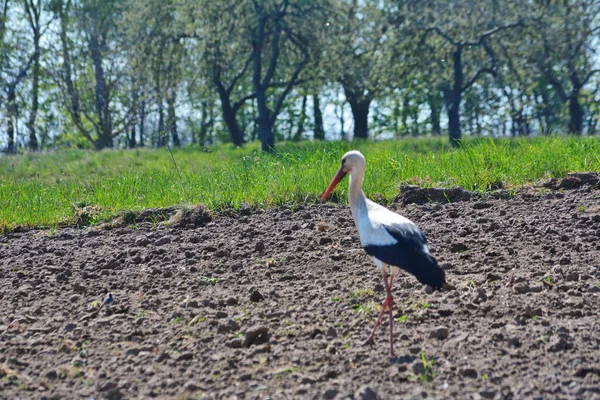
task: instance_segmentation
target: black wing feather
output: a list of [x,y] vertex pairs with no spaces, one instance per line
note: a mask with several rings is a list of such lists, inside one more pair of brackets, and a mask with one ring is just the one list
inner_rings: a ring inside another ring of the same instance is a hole
[[435,289],[441,289],[445,281],[445,273],[439,266],[436,260],[426,249],[427,242],[424,234],[420,231],[418,227],[412,224],[392,224],[385,227],[386,231],[397,240],[397,244],[384,246],[370,245],[364,247],[365,251],[370,255],[389,265],[398,267],[414,275],[421,283],[432,286]]

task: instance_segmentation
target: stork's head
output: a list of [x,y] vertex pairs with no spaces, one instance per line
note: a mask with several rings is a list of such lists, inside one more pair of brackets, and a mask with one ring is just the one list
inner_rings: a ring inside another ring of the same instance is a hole
[[364,156],[358,151],[354,150],[348,152],[344,154],[341,160],[341,165],[339,169],[333,178],[322,197],[321,196],[321,201],[324,201],[344,177],[349,173],[364,173],[366,162]]

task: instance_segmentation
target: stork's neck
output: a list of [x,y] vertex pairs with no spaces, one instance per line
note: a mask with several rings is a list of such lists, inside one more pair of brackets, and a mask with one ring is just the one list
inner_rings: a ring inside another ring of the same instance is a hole
[[367,213],[366,198],[362,189],[362,185],[364,177],[364,169],[357,169],[351,171],[351,177],[349,187],[349,201],[352,213],[357,223],[360,216]]

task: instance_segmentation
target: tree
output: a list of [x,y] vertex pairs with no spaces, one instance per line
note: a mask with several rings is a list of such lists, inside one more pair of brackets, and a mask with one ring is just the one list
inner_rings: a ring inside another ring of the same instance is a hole
[[113,139],[122,133],[127,131],[133,121],[132,108],[120,103],[115,104],[120,87],[123,82],[122,63],[116,62],[108,63],[107,59],[118,58],[121,49],[117,44],[117,23],[121,17],[123,5],[121,0],[102,1],[98,0],[90,0],[74,3],[69,0],[56,0],[50,5],[60,23],[60,37],[62,64],[58,82],[72,121],[79,133],[94,145],[98,150],[113,146]]
[[[300,74],[310,60],[309,45],[310,30],[304,22],[317,16],[317,9],[301,1],[294,2],[289,0],[273,1],[262,1],[252,0],[253,17],[255,22],[248,28],[252,46],[252,82],[255,93],[258,112],[257,119],[262,150],[266,152],[273,152],[275,140],[274,122],[280,112],[286,97],[294,87],[300,83]],[[275,90],[269,91],[275,82],[282,88],[277,94]],[[287,69],[283,66],[295,66]]]
[[[15,125],[18,112],[17,93],[18,86],[22,83],[36,60],[39,60],[39,48],[34,48],[32,52],[25,44],[26,40],[21,32],[15,31],[12,35],[13,42],[8,44],[6,40],[8,27],[7,25],[11,10],[9,6],[11,0],[4,0],[2,6],[2,13],[0,16],[0,72],[2,73],[0,81],[3,91],[2,97],[5,102],[7,142],[6,153],[16,153],[16,144]],[[25,52],[18,51],[19,48],[25,48]]]
[[[335,2],[334,19],[328,29],[329,45],[327,49],[327,56],[329,64],[328,74],[342,85],[347,100],[351,108],[354,121],[354,138],[361,139],[366,139],[368,135],[369,112],[372,101],[383,93],[385,89],[391,87],[391,78],[398,79],[394,74],[392,64],[401,61],[401,57],[397,54],[401,49],[401,45],[392,42],[392,34],[386,11],[378,1],[339,0]],[[398,71],[394,72],[399,75]]]
[[26,125],[29,131],[29,146],[30,150],[34,151],[38,150],[38,142],[36,134],[36,121],[39,105],[40,67],[40,60],[41,54],[40,41],[42,33],[40,19],[42,8],[42,4],[41,0],[23,0],[24,2],[27,19],[32,32],[34,54],[32,72],[31,105],[30,114]]
[[561,2],[535,1],[527,10],[530,16],[527,32],[537,46],[533,47],[529,58],[548,83],[552,86],[561,102],[568,105],[569,120],[568,128],[571,133],[581,135],[583,131],[584,109],[581,103],[581,96],[584,88],[593,76],[600,71],[593,66],[598,55],[597,45],[598,35],[600,31],[600,0],[566,0]]
[[426,34],[428,40],[433,35],[443,42],[444,54],[430,55],[436,58],[444,60],[449,59],[451,68],[450,74],[444,75],[442,84],[448,116],[448,128],[451,145],[458,145],[461,140],[461,123],[460,119],[461,107],[464,94],[485,74],[495,75],[495,72],[489,62],[485,61],[487,57],[484,45],[487,40],[508,30],[521,26],[521,21],[510,15],[498,15],[499,11],[497,7],[475,7],[470,0],[462,0],[449,3],[444,1],[431,0],[423,2],[419,1],[409,2],[408,9],[418,27]]

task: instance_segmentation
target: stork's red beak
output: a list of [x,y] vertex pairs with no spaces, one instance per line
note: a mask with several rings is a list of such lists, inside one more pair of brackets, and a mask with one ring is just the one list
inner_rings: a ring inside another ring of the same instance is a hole
[[335,175],[324,193],[321,198],[321,201],[324,201],[335,188],[338,184],[344,177],[347,173],[342,169],[344,168],[340,168]]

